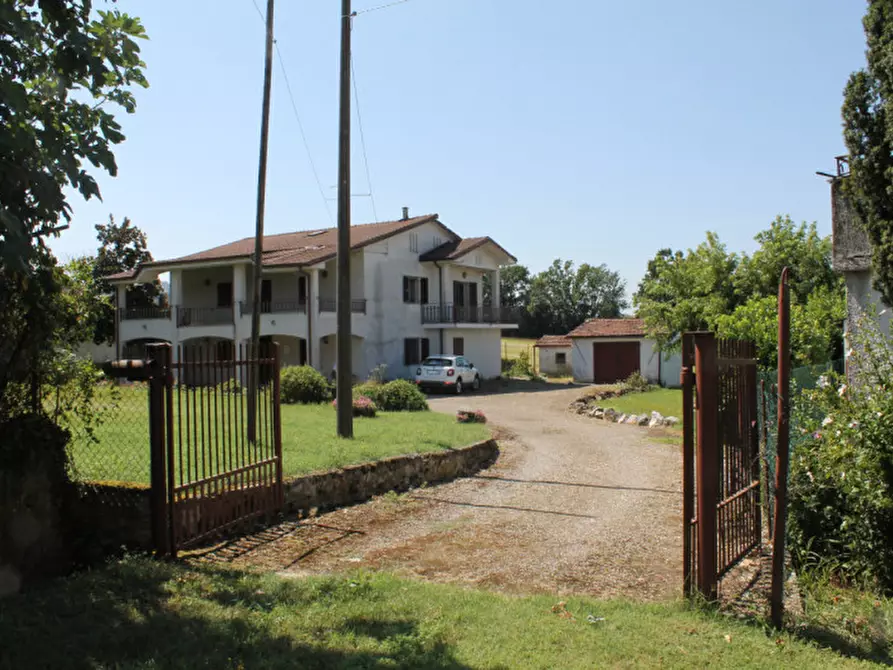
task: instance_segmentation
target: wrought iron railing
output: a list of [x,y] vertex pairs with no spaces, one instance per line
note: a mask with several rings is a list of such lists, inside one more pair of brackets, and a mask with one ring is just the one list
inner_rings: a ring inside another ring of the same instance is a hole
[[[325,298],[319,298],[319,308],[320,312],[329,313],[333,313],[337,311],[337,302],[335,299]],[[353,299],[351,302],[351,309],[352,313],[362,314],[366,314],[366,299]]]
[[422,306],[421,312],[422,324],[459,323],[504,324],[514,324],[518,322],[520,316],[517,309],[508,307],[487,305],[479,306],[462,306],[450,304],[430,304]]
[[[265,302],[261,301],[261,313],[266,314],[291,313],[306,313],[307,309],[306,301],[269,301]],[[240,316],[249,316],[252,314],[253,302],[243,300],[240,304]]]
[[171,315],[171,308],[167,307],[142,307],[138,308],[119,308],[118,312],[120,320],[138,320],[161,319],[170,319]]

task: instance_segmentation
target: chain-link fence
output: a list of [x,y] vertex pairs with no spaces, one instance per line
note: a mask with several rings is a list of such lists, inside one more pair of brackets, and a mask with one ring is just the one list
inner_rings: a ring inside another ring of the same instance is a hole
[[[775,471],[777,448],[778,389],[777,385],[778,369],[762,369],[758,374],[758,417],[763,477],[766,484],[764,488],[764,506],[771,516],[774,512],[772,506],[775,490]],[[830,383],[831,378],[844,373],[844,360],[840,359],[817,365],[794,368],[791,372],[790,397],[789,401],[790,413],[790,454],[796,453],[799,444],[810,436],[801,428],[805,420],[815,418],[808,416],[809,408],[807,403],[799,402],[804,391],[816,388],[824,379]]]
[[71,433],[68,449],[70,477],[82,491],[97,496],[104,503],[114,505],[139,504],[134,502],[139,496],[134,494],[148,490],[150,482],[150,470],[148,392],[146,384],[102,382],[93,386],[91,396],[76,407],[66,408],[59,417],[59,423]]

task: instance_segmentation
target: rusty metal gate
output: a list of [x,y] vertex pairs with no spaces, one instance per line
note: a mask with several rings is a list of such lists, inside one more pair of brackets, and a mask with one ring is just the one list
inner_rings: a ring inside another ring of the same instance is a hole
[[[238,525],[273,513],[282,508],[283,484],[278,348],[274,345],[263,348],[259,357],[248,357],[244,347],[225,346],[208,349],[187,346],[179,348],[173,360],[170,344],[152,345],[147,350],[150,385],[150,422],[153,538],[158,553],[176,555],[177,551],[203,542]],[[250,411],[247,387],[249,374],[257,374],[259,381],[254,416]]]
[[757,382],[755,350],[753,343],[718,339],[711,333],[688,333],[683,336],[683,516],[684,588],[687,595],[696,590],[712,601],[716,597],[719,580],[744,557],[761,543],[760,467],[757,421]]

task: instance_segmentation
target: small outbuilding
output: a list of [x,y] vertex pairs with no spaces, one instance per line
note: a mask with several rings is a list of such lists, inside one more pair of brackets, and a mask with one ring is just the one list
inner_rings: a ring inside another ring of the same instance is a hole
[[680,354],[673,354],[667,360],[660,352],[655,341],[646,336],[644,320],[635,318],[618,318],[614,319],[590,319],[569,333],[567,337],[571,344],[570,357],[574,381],[586,383],[614,383],[625,379],[635,372],[642,374],[649,382],[666,386],[678,386],[681,360]]
[[572,341],[565,335],[546,335],[537,340],[535,344],[538,356],[538,369],[541,374],[556,376],[571,376],[571,361]]

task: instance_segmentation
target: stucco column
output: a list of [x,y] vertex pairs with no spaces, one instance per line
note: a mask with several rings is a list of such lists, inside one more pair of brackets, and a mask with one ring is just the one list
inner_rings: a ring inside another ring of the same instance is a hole
[[500,279],[501,275],[499,267],[491,274],[492,292],[491,290],[492,296],[493,306],[498,309],[501,305],[500,286],[501,288]]
[[316,268],[309,268],[309,291],[307,308],[308,326],[308,344],[309,364],[319,370],[321,370],[319,327],[319,270]]
[[[169,274],[169,291],[168,300],[171,312],[171,358],[172,362],[179,362],[180,355],[179,346],[179,331],[177,319],[177,306],[181,305],[183,292],[182,279],[182,270],[171,270]],[[175,380],[179,381],[177,377],[177,373],[175,370],[174,374]]]
[[241,316],[241,303],[247,301],[247,292],[246,264],[236,264],[232,266],[233,270],[233,303],[235,330],[234,333],[234,342],[238,343],[240,340],[250,338],[250,319],[243,319]]

